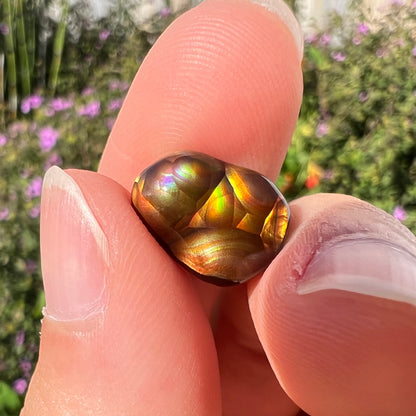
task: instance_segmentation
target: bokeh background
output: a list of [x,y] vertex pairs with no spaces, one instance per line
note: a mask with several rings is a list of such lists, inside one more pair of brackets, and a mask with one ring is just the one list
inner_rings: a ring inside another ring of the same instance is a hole
[[[190,0],[132,0],[121,2],[90,0],[1,0],[0,5],[0,416],[19,414],[38,353],[40,324],[44,303],[39,254],[39,223],[42,177],[51,165],[96,170],[106,140],[131,82],[144,57],[161,32],[179,15],[197,3]],[[347,193],[368,201],[390,213],[415,233],[416,223],[416,1],[395,0],[367,2],[334,1],[335,8],[327,8],[330,2],[299,0],[288,2],[301,20],[305,35],[305,56],[303,62],[305,93],[299,120],[278,184],[289,200],[308,194],[319,192]]]

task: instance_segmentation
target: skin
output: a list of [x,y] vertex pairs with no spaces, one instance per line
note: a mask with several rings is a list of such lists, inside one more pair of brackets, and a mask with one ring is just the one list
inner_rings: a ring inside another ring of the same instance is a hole
[[[270,415],[293,416],[307,413],[314,416],[373,415],[414,415],[416,400],[411,390],[416,383],[416,308],[404,302],[342,290],[322,290],[306,295],[297,294],[297,284],[316,249],[339,236],[368,229],[373,237],[386,239],[385,224],[394,230],[386,237],[416,251],[415,239],[401,225],[390,226],[391,218],[361,201],[344,195],[316,195],[291,202],[292,219],[285,247],[262,275],[234,288],[216,288],[187,274],[161,249],[131,209],[129,192],[136,176],[151,163],[177,150],[200,151],[235,164],[251,168],[274,180],[278,174],[293,133],[302,97],[302,80],[299,53],[285,24],[276,16],[244,0],[210,0],[177,20],[162,36],[140,68],[109,139],[98,172],[68,170],[109,241],[109,260],[105,267],[107,304],[101,315],[65,321],[47,316],[43,319],[39,361],[28,392],[22,415],[208,415]],[[52,233],[43,210],[41,234]],[[54,260],[52,251],[43,255],[43,267]],[[65,212],[66,222],[74,221],[74,210]],[[100,268],[92,257],[88,269]]]

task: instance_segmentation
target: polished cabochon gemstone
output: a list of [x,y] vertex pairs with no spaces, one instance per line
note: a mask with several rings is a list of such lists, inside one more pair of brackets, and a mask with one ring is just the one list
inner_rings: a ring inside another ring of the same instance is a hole
[[255,171],[227,163],[207,155],[191,151],[176,153],[157,162],[143,171],[135,180],[132,191],[132,204],[142,221],[161,245],[172,257],[201,279],[222,286],[241,283],[261,273],[270,263],[280,250],[284,240],[290,217],[289,207],[282,194],[270,180]]

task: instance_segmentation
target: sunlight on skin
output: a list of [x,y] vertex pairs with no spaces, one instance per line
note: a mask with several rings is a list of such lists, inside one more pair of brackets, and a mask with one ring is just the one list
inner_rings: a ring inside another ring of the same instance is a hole
[[[169,152],[186,149],[200,151],[259,171],[273,179],[277,176],[294,129],[301,101],[302,81],[299,54],[290,31],[277,17],[261,7],[242,0],[209,0],[179,18],[161,37],[143,63],[133,83],[108,142],[99,170],[116,181],[92,173],[75,171],[69,172],[108,241],[109,266],[104,268],[105,281],[102,313],[98,307],[89,319],[64,321],[44,317],[40,358],[28,392],[23,415],[85,414],[92,411],[95,415],[134,414],[157,414],[171,408],[168,414],[213,416],[221,413],[219,374],[213,336],[202,305],[208,302],[197,295],[202,291],[161,249],[140,222],[130,205],[129,193],[134,180],[140,171]],[[58,217],[70,225],[74,212],[73,205],[78,199],[72,194],[57,201],[52,190],[44,196],[50,211],[42,214],[41,232],[46,237],[50,224],[48,218]],[[60,267],[66,268],[71,264],[84,272],[86,284],[89,278],[88,271],[98,259],[83,256],[82,246],[78,245],[78,260],[61,255],[62,263],[55,262],[56,270],[49,270],[49,280],[61,275]],[[52,247],[42,246],[42,264],[48,264],[66,244],[56,244]],[[93,233],[80,231],[90,246],[94,247]],[[257,397],[257,408],[266,398]],[[64,191],[58,181],[56,194]],[[280,39],[276,45],[269,39]],[[71,239],[68,231],[63,237]]]
[[[208,0],[177,20],[159,39],[138,72],[109,139],[98,173],[81,171],[51,172],[45,187],[41,222],[42,250],[47,306],[43,322],[39,361],[27,395],[23,416],[89,414],[101,416],[158,414],[211,416],[223,414],[244,416],[267,415],[295,416],[300,406],[314,416],[414,415],[416,407],[412,386],[416,385],[415,340],[415,307],[394,299],[328,288],[303,295],[300,283],[311,259],[323,244],[339,236],[368,230],[371,237],[398,242],[414,253],[416,242],[402,226],[384,227],[386,215],[361,201],[343,195],[318,195],[291,202],[292,217],[287,244],[262,277],[257,277],[232,292],[212,287],[189,276],[163,251],[136,216],[130,202],[130,189],[138,173],[155,161],[175,151],[198,150],[231,163],[253,169],[273,180],[278,174],[293,133],[302,97],[302,78],[299,51],[292,33],[277,16],[244,0]],[[63,235],[48,236],[59,228]],[[79,222],[79,213],[91,220]],[[66,290],[56,289],[62,283]],[[70,269],[77,274],[71,279]]]

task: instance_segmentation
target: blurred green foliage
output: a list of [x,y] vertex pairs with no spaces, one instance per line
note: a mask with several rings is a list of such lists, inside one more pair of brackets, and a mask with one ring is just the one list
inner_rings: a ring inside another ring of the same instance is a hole
[[304,100],[294,139],[282,171],[281,186],[286,187],[289,195],[293,197],[312,192],[331,192],[351,194],[369,202],[404,220],[404,224],[416,233],[416,40],[414,35],[416,24],[416,8],[397,3],[391,5],[390,12],[376,22],[366,21],[363,15],[359,15],[351,30],[342,32],[337,24],[333,24],[330,31],[311,36],[306,40],[304,63]]
[[100,88],[86,88],[79,94],[47,99],[37,95],[37,100],[43,100],[42,104],[8,125],[5,131],[1,133],[0,140],[6,141],[0,148],[0,310],[0,380],[4,380],[10,385],[17,379],[24,376],[21,367],[23,361],[36,362],[39,339],[39,324],[44,303],[39,260],[39,220],[41,179],[49,166],[56,164],[66,168],[73,167],[84,169],[96,170],[104,145],[125,95],[130,80],[113,79],[109,78],[105,86],[97,79]]
[[[155,36],[135,29],[127,16],[121,12],[118,16],[79,26],[82,30],[75,36],[67,31],[54,96],[50,95],[47,86],[32,88],[30,97],[19,96],[18,120],[7,119],[3,112],[4,127],[0,129],[0,415],[18,415],[38,352],[40,320],[44,303],[39,262],[39,212],[41,179],[49,165],[96,170],[104,146],[129,84]],[[416,229],[416,113],[416,40],[410,27],[416,20],[415,9],[394,4],[392,10],[381,24],[370,22],[360,15],[350,32],[340,30],[338,18],[329,32],[319,33],[307,39],[303,64],[305,89],[304,100],[298,125],[278,184],[290,199],[313,192],[340,192],[355,195],[395,214],[415,233]],[[168,16],[164,22],[157,18],[156,34],[174,17]]]
[[69,0],[4,0],[0,5],[0,128],[18,116],[19,104],[24,97],[41,92],[49,97],[79,91],[90,83],[97,69],[103,68],[109,77],[120,77],[131,79],[137,70],[138,65],[157,36],[176,16],[168,12],[162,16],[157,14],[146,23],[146,30],[137,27],[128,12],[121,2],[112,4],[109,16],[96,20],[86,1],[70,4]]
[[[127,18],[120,18],[114,21],[107,17],[91,25],[77,26],[80,30],[76,39],[67,31],[64,49],[53,95],[47,82],[53,48],[54,38],[49,39],[45,65],[41,65],[46,72],[47,78],[42,81],[34,76],[30,96],[22,95],[21,77],[17,76],[16,97],[11,97],[8,87],[8,67],[0,73],[4,78],[2,97],[7,100],[0,106],[0,415],[18,415],[38,354],[40,324],[44,299],[40,270],[39,231],[40,193],[43,175],[49,166],[56,164],[66,168],[72,167],[92,170],[96,170],[105,143],[129,86],[141,62],[153,41],[146,32],[138,30]],[[0,20],[0,53],[6,36],[10,34],[10,27]],[[14,116],[7,102],[10,98],[16,101],[16,110]],[[165,26],[174,17],[166,15]],[[16,57],[16,75],[20,63]],[[49,22],[52,28],[56,27],[55,23]]]

